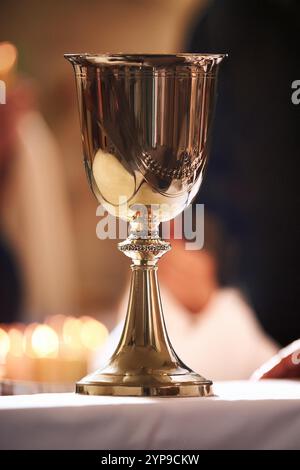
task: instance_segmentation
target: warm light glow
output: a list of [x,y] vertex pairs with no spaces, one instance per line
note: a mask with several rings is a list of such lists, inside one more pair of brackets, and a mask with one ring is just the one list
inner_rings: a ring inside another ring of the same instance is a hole
[[6,74],[12,69],[16,62],[17,58],[17,51],[16,47],[12,44],[8,42],[2,42],[4,43],[0,43],[0,74]]
[[0,329],[0,360],[1,362],[4,361],[9,350],[10,345],[10,341],[9,336],[6,332],[6,331],[1,328]]
[[60,335],[62,331],[63,327],[64,324],[66,320],[66,316],[61,314],[55,314],[57,315],[52,315],[46,318],[45,323],[51,327],[53,329]]
[[91,350],[95,350],[101,346],[107,338],[108,334],[108,330],[103,324],[96,320],[90,317],[85,317],[84,316],[80,334],[82,343],[86,348]]
[[23,341],[23,349],[26,355],[30,357],[35,357],[35,354],[32,348],[32,335],[35,329],[37,328],[38,324],[36,323],[32,323],[28,325],[27,325],[24,332]]
[[56,356],[58,352],[59,344],[58,336],[52,328],[47,325],[38,325],[33,332],[32,337],[32,348],[34,352],[37,357]]
[[81,322],[80,320],[73,317],[67,317],[67,318],[64,323],[63,328],[63,340],[65,344],[69,347],[73,349],[81,349],[81,333],[80,335],[81,329]]
[[0,326],[0,376],[16,380],[51,382],[73,382],[84,376],[87,372],[87,365],[92,356],[94,351],[103,345],[108,336],[108,329],[93,317],[85,316],[79,318],[57,314],[46,318],[44,323],[31,323],[27,325],[15,323],[8,328]]
[[24,351],[23,348],[23,335],[21,331],[16,328],[11,328],[8,333],[9,337],[10,343],[9,353],[14,356],[18,357],[22,357]]

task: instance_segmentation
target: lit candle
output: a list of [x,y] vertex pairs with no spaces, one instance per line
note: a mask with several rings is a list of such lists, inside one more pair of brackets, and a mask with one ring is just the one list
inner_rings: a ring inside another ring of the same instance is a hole
[[9,349],[10,343],[9,336],[5,330],[1,328],[0,329],[0,377],[1,377],[5,374],[5,370],[6,360]]
[[14,380],[54,383],[72,383],[86,375],[91,354],[103,344],[108,336],[108,330],[102,323],[91,317],[85,316],[79,319],[74,317],[66,317],[59,314],[48,318],[44,324],[33,323],[26,326],[15,325],[7,331],[0,328],[0,363],[4,366],[2,376]]
[[14,72],[17,61],[17,56],[18,56],[16,47],[12,43],[6,42],[0,42],[0,80],[4,80],[3,81],[8,89],[13,83],[15,78],[15,74]]
[[8,330],[8,332],[10,343],[9,352],[8,350],[6,365],[6,377],[11,379],[18,380],[30,380],[30,372],[28,358],[24,354],[24,343],[23,332],[20,326],[15,326]]

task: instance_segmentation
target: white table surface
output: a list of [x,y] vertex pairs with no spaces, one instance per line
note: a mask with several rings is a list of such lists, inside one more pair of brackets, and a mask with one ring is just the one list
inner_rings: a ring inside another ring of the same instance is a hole
[[265,380],[260,382],[220,382],[215,384],[215,392],[219,396],[210,398],[137,398],[93,397],[70,394],[43,394],[0,397],[0,449],[205,449],[300,449],[300,381]]

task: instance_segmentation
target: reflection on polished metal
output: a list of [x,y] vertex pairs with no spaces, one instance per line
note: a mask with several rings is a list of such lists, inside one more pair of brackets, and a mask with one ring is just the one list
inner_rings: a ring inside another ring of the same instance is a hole
[[212,396],[212,382],[193,372],[178,358],[171,345],[165,328],[157,279],[157,260],[170,249],[170,244],[160,239],[158,232],[159,222],[170,220],[184,210],[196,194],[201,184],[207,160],[208,140],[214,105],[217,69],[225,55],[193,54],[159,55],[116,55],[66,54],[66,58],[74,65],[78,96],[85,166],[90,185],[96,197],[111,214],[129,221],[129,237],[119,244],[119,249],[132,260],[132,276],[129,303],[123,334],[116,350],[106,367],[82,379],[76,386],[77,393],[94,395],[143,396]]

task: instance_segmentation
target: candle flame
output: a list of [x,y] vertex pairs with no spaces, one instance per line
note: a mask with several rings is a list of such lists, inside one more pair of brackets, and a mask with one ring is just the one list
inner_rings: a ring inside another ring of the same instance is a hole
[[69,348],[74,349],[80,349],[82,348],[80,335],[81,326],[81,322],[80,320],[73,317],[67,317],[63,325],[63,341]]
[[7,353],[8,353],[10,345],[10,341],[9,336],[6,331],[1,328],[0,329],[0,362],[5,361]]
[[27,325],[24,332],[23,339],[23,348],[24,352],[27,356],[32,358],[35,357],[35,352],[33,351],[32,344],[32,336],[34,331],[37,327],[39,323],[32,323],[28,325]]
[[23,344],[23,336],[22,332],[18,329],[13,327],[8,332],[10,342],[9,353],[17,357],[22,357],[24,351]]
[[81,328],[80,335],[82,343],[86,348],[93,351],[99,348],[104,342],[108,336],[108,331],[106,327],[100,322],[90,317],[83,317],[83,324]]
[[59,341],[58,336],[54,330],[50,326],[43,324],[45,325],[38,325],[33,332],[32,337],[32,348],[34,352],[37,357],[56,357],[58,352],[59,345]]
[[17,58],[17,50],[15,46],[11,43],[9,42],[3,42],[1,43],[0,44],[0,74],[7,74],[14,66],[16,62]]

